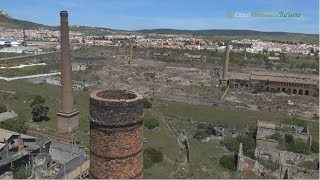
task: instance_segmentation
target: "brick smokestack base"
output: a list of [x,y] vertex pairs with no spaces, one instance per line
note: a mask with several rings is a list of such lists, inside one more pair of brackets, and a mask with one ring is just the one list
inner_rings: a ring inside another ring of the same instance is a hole
[[91,175],[96,178],[103,179],[109,178],[116,179],[143,178],[143,131],[142,127],[143,119],[142,96],[134,91],[117,90],[105,90],[101,91],[95,91],[91,93],[90,100],[90,169]]

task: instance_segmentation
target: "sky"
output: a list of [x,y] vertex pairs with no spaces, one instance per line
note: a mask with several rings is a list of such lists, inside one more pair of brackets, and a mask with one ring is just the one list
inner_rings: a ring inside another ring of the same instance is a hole
[[[11,16],[16,19],[26,20],[48,25],[59,25],[59,11],[66,10],[69,12],[69,23],[73,25],[83,25],[125,30],[152,29],[162,28],[181,29],[195,30],[206,29],[233,29],[285,32],[293,32],[319,34],[319,0],[0,0],[0,10],[4,10]],[[301,14],[301,18],[263,18],[243,17],[227,18],[227,12],[238,13],[276,13],[280,12]]]

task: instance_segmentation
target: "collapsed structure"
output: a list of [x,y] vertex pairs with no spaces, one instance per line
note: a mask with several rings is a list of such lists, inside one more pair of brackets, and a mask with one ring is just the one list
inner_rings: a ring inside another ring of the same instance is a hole
[[[280,150],[279,146],[279,142],[271,138],[269,138],[277,132],[283,136],[290,134],[294,139],[298,139],[310,145],[311,145],[311,136],[307,127],[283,124],[275,124],[261,121],[257,121],[256,147],[254,155],[255,159],[252,159],[244,155],[243,152],[242,144],[240,144],[238,155],[237,166],[237,170],[244,173],[249,174],[253,174],[259,176],[270,176],[275,177],[281,179],[319,179],[319,159],[318,154],[310,155],[301,154],[283,150]],[[268,160],[279,164],[279,168],[275,168],[274,170],[271,170],[259,163],[259,159]],[[300,165],[307,162],[307,163],[312,162],[317,163],[317,170],[311,169],[306,168]]]
[[84,174],[88,174],[89,166],[89,161],[83,149],[73,144],[69,144],[53,142],[48,137],[40,138],[36,138],[32,136],[21,134],[0,128],[0,179],[9,179],[16,178],[31,179],[35,178],[40,179],[58,179],[65,178],[72,179],[81,177]]
[[313,76],[289,74],[289,73],[284,74],[284,73],[259,72],[243,73],[236,73],[234,72],[229,74],[229,80],[228,84],[236,88],[242,88],[246,89],[251,88],[260,88],[266,91],[270,91],[272,92],[276,91],[281,92],[286,92],[290,94],[296,94],[313,96],[317,93],[319,86],[319,81],[318,77]]
[[61,82],[62,104],[62,110],[57,113],[58,118],[57,123],[57,129],[58,133],[67,133],[79,127],[79,111],[73,108],[72,84],[71,72],[70,51],[69,34],[68,19],[68,15],[67,11],[60,11],[61,24],[60,28],[61,36]]
[[96,178],[103,179],[110,178],[114,179],[143,178],[143,131],[142,126],[143,122],[142,97],[143,96],[133,91],[117,90],[103,90],[101,91],[95,91],[91,93],[90,98],[90,168],[91,175]]

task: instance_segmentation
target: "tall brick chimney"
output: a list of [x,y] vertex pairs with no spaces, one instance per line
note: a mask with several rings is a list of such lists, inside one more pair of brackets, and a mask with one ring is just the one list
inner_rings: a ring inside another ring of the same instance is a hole
[[137,179],[143,177],[143,131],[142,127],[143,119],[142,96],[134,91],[117,90],[104,90],[100,91],[95,91],[91,93],[90,100],[90,170],[92,176],[99,179],[128,179],[132,178]]
[[79,111],[74,109],[73,108],[72,84],[71,73],[72,73],[71,69],[70,54],[69,32],[68,19],[68,15],[67,11],[60,11],[61,24],[60,28],[61,38],[61,83],[62,105],[62,110],[57,113],[58,118],[57,131],[60,133],[67,133],[79,127]]
[[225,56],[223,71],[223,75],[221,81],[220,79],[220,84],[223,85],[227,85],[228,79],[228,73],[229,57],[229,51],[230,53],[229,44],[229,40],[226,45]]

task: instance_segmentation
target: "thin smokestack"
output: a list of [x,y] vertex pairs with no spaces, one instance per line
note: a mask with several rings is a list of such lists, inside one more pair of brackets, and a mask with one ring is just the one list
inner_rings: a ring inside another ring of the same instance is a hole
[[25,30],[24,28],[23,30],[23,46],[27,47],[26,37]]
[[229,40],[226,45],[225,57],[224,64],[223,75],[222,79],[224,80],[228,80],[228,72],[229,56],[229,50],[230,52],[229,45]]
[[69,113],[73,111],[73,107],[72,86],[71,72],[70,51],[69,35],[68,18],[68,12],[66,11],[62,11],[60,12],[61,24],[60,28],[61,36],[61,80],[62,100],[62,109],[64,113]]

